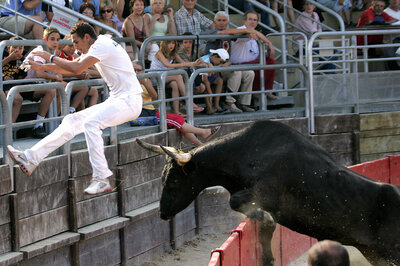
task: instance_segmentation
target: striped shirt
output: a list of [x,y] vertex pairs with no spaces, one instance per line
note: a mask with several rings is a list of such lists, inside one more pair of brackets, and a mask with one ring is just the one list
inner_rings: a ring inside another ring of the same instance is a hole
[[192,17],[183,5],[176,13],[175,16],[175,21],[177,29],[177,35],[181,35],[186,32],[190,32],[194,35],[199,35],[201,32],[201,30],[205,31],[203,30],[209,29],[213,22],[198,11],[198,10],[194,9],[193,11],[193,15]]

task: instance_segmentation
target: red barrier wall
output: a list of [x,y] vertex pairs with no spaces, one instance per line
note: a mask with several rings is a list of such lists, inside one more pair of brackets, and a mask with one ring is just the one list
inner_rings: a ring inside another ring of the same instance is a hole
[[[231,234],[227,241],[218,249],[213,250],[209,266],[261,265],[261,249],[258,244],[258,224],[254,224],[251,220],[245,219]],[[275,260],[275,265],[286,265],[297,258],[309,249],[317,240],[308,236],[297,233],[287,228],[277,224],[272,240],[272,249]],[[377,181],[396,185],[400,185],[400,155],[395,156],[388,156],[384,158],[352,166],[348,168],[354,171]]]

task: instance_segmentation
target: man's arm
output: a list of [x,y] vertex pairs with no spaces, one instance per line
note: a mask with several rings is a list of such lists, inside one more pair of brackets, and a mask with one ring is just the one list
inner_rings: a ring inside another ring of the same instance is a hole
[[[91,56],[86,56],[78,58],[77,60],[71,61],[55,56],[52,62],[56,65],[61,68],[61,69],[54,68],[60,71],[62,69],[69,72],[74,74],[76,75],[80,74],[88,68],[92,66],[100,60],[96,58]],[[39,56],[46,60],[46,61],[50,61],[51,54],[45,51],[38,51],[34,53],[35,56]],[[60,73],[62,72],[57,72]]]
[[31,10],[36,8],[43,2],[40,0],[25,0],[23,3],[24,8],[28,10]]

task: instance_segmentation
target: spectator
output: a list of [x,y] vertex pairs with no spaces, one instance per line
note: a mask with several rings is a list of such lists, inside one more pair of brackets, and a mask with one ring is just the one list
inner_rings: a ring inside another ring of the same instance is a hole
[[400,20],[400,9],[399,11],[400,5],[400,1],[398,0],[389,0],[389,5],[384,11],[385,13],[394,19],[399,20]]
[[[384,11],[385,13],[394,19],[399,20],[400,20],[400,0],[391,0],[389,1],[389,5]],[[398,34],[392,34],[390,35],[385,35],[383,41],[385,43],[400,43],[400,35]],[[398,61],[387,60],[389,61],[385,61],[385,66],[387,70],[399,70],[399,66],[397,62]],[[394,57],[396,52],[396,50],[400,47],[388,47],[383,50],[383,52],[385,57]]]
[[[365,25],[379,25],[390,24],[396,21],[396,20],[384,12],[385,4],[384,0],[374,0],[371,7],[365,10],[362,14],[358,22],[357,27],[361,27]],[[383,35],[368,35],[367,40],[369,44],[383,44]],[[364,36],[357,36],[357,45],[364,45]]]
[[[254,77],[255,73],[251,70],[247,70],[243,71],[237,71],[221,72],[222,77],[227,83],[227,88],[228,92],[251,91],[253,86]],[[253,111],[255,110],[249,107],[251,103],[251,94],[239,96],[239,107],[235,104],[237,99],[233,96],[227,95],[225,99],[225,106],[230,112],[235,113],[242,113],[242,110]],[[215,14],[214,21],[215,28],[210,30],[208,34],[216,34],[220,31],[226,30],[229,23],[229,17],[224,11],[220,11]],[[230,52],[231,42],[227,40],[216,39],[214,40],[208,40],[206,47],[206,51],[209,51],[211,49],[218,49],[222,48]]]
[[317,0],[319,3],[333,10],[343,17],[344,18],[345,26],[348,27],[352,27],[355,25],[352,23],[351,16],[352,4],[350,0]]
[[[293,9],[289,9],[291,8],[287,9],[288,12],[287,13],[289,17],[290,22],[294,24],[296,20],[295,17],[295,15]],[[278,5],[277,1],[273,0],[272,0],[271,7],[275,12],[278,12]],[[293,5],[292,0],[287,0],[287,5],[292,8],[293,8]],[[275,24],[278,25],[278,23],[276,19],[275,20]],[[296,3],[297,2],[302,2],[298,0],[294,2]]]
[[[0,27],[6,30],[14,33],[20,36],[31,39],[42,39],[43,33],[43,28],[41,25],[27,19],[21,16],[18,16],[18,33],[15,32],[15,17],[14,12],[5,9],[1,9]],[[42,18],[40,17],[42,0],[32,0],[28,1],[18,0],[6,0],[5,7],[14,10],[17,5],[17,12],[30,17],[38,21],[42,21]]]
[[213,22],[198,11],[194,8],[198,0],[182,0],[183,6],[177,11],[175,15],[175,19],[177,30],[178,35],[181,35],[186,32],[190,32],[194,35],[199,35],[201,32],[214,27]]
[[[84,3],[80,6],[79,10],[79,14],[80,13],[92,19],[94,19],[95,9],[94,5],[90,3]],[[86,21],[79,20],[78,23],[80,22],[84,22]]]
[[[128,0],[127,1],[123,0],[117,0],[117,6],[116,4],[117,13],[116,11],[118,18],[122,21],[123,21],[130,15],[132,11],[132,6],[131,8],[132,2]],[[146,8],[147,9],[150,4],[149,0],[145,0],[144,5]],[[146,13],[148,13],[147,11]]]
[[[193,67],[203,65],[200,59],[193,62],[184,62],[177,53],[178,49],[177,41],[172,40],[170,41],[162,41],[160,44],[160,50],[156,54],[151,64],[150,69],[163,69],[172,68],[189,67]],[[185,84],[181,75],[175,75],[166,77],[166,85],[172,89],[172,97],[174,98],[182,96],[185,96],[186,92]],[[172,107],[173,113],[181,115],[185,117],[186,115],[182,114],[179,109],[179,101],[173,101]],[[200,107],[195,104],[194,105],[194,111]],[[176,63],[172,63],[175,61]]]
[[[132,13],[125,19],[122,30],[122,35],[125,37],[129,37],[135,39],[137,45],[139,50],[143,42],[146,37],[146,33],[145,31],[143,14],[144,8],[144,0],[132,0],[130,6]],[[128,51],[133,48],[129,45],[127,48]],[[133,53],[133,50],[130,52]],[[130,57],[133,58],[133,56]]]
[[[194,40],[190,39],[192,40],[183,40],[182,43],[182,47],[179,49],[178,54],[184,62],[192,62],[197,60],[198,59],[197,52],[195,54],[194,49]],[[200,94],[205,93],[206,89],[205,85],[202,81],[202,76],[198,75],[195,79],[193,87],[194,87],[193,92],[195,94]],[[205,109],[200,107],[194,109],[194,112],[201,112]],[[189,77],[193,72],[193,68],[189,68],[188,72],[187,70]],[[186,35],[189,36],[193,34],[189,33],[185,33],[182,35]]]
[[[250,3],[246,1],[238,0],[229,0],[228,3],[234,7],[244,12],[249,11],[256,11],[256,9],[253,4]],[[261,10],[260,9],[261,18],[261,22],[267,25],[268,26],[270,26],[270,22],[269,13],[265,11]],[[271,2],[268,0],[258,0],[258,1],[266,6],[270,6],[269,2]],[[277,25],[277,20],[275,20],[275,21]],[[290,1],[292,0],[288,0],[288,2]],[[278,12],[277,9],[276,12]]]
[[[206,68],[211,68],[215,66],[229,66],[231,63],[225,64],[229,57],[228,52],[224,49],[221,48],[216,50],[211,49],[209,54],[202,56],[201,59],[205,64]],[[211,84],[216,85],[215,92],[217,94],[222,92],[223,84],[223,79],[217,71],[213,73],[207,73],[203,74],[203,82],[206,86],[207,94],[212,94],[213,92],[211,88]],[[208,97],[206,100],[207,110],[207,114],[212,114],[216,112],[220,113],[224,112],[220,105],[220,96],[216,96],[212,98]]]
[[[157,36],[173,35],[177,35],[176,26],[173,17],[173,9],[169,7],[165,7],[164,0],[151,0],[152,14],[148,13],[144,15],[144,25],[145,31],[148,37]],[[158,44],[152,43],[149,48],[147,59],[150,61],[152,61],[159,48]]]
[[[114,9],[112,3],[108,1],[103,1],[100,8],[100,15],[98,21],[118,31],[118,23],[112,20],[114,13]],[[97,35],[102,34],[114,34],[109,31],[100,27],[96,26],[95,28],[96,32]]]
[[[184,118],[182,116],[170,113],[167,112],[167,124],[169,128],[174,128],[181,132],[183,136],[193,143],[197,147],[203,144],[195,135],[196,134],[202,137],[206,141],[210,140],[214,136],[216,135],[220,128],[220,126],[213,127],[208,129],[200,128],[195,127],[185,122]],[[158,98],[158,95],[151,82],[149,79],[139,79],[143,90],[142,96],[143,100],[143,103],[147,103]],[[144,105],[142,111],[140,115],[142,117],[155,116],[160,119],[159,115],[159,111],[152,105]],[[136,60],[133,65],[135,70],[137,74],[143,73],[143,66]]]
[[[56,94],[56,90],[40,90],[37,91],[22,93],[22,97],[31,100],[38,101],[40,100],[39,110],[36,119],[39,120],[43,120],[45,117],[50,107],[50,105]],[[58,30],[53,27],[49,27],[44,31],[43,35],[43,39],[46,43],[50,51],[50,53],[55,54],[58,47],[59,42],[60,38],[60,34]],[[55,81],[62,82],[64,77],[60,74],[56,74],[43,71],[36,71],[30,68],[27,73],[27,78],[42,78],[49,79]],[[42,122],[35,125],[32,131],[32,138],[44,138],[47,134],[45,130]],[[42,64],[47,63],[44,59],[38,56],[34,56],[34,52],[43,50],[43,46],[38,46],[30,52],[25,61],[33,61]]]
[[[266,65],[276,64],[274,57],[274,48],[271,42],[261,33],[255,30],[258,24],[258,14],[253,11],[247,11],[244,16],[244,25],[235,29],[228,29],[217,32],[219,34],[248,34],[250,38],[240,38],[233,42],[231,48],[231,62],[234,64],[259,64],[259,47],[256,40],[260,40],[268,45],[268,50],[266,53]],[[272,90],[274,81],[275,69],[264,70],[264,85],[266,90]],[[253,90],[260,90],[260,84],[259,71],[255,71],[255,78],[256,82],[253,85]],[[272,100],[279,98],[271,93],[267,93],[267,97]]]
[[[26,73],[18,67],[22,64],[23,50],[24,52],[24,46],[7,46],[8,55],[3,57],[2,64],[2,73],[3,81],[12,80],[22,79],[26,77]],[[19,93],[15,93],[12,109],[12,122],[15,123],[19,114],[22,105],[23,99]],[[7,96],[9,91],[13,86],[15,86],[18,84],[3,84],[3,90]],[[23,40],[19,37],[11,37],[10,40]]]
[[309,250],[308,257],[308,265],[311,266],[350,266],[350,262],[349,255],[346,249],[339,243],[335,241],[325,240],[317,243]]
[[100,1],[98,0],[74,0],[72,1],[73,9],[76,11],[80,13],[83,13],[80,11],[81,9],[82,4],[87,3],[87,4],[91,4],[93,5],[95,10],[93,16],[94,17],[98,17],[99,15]]

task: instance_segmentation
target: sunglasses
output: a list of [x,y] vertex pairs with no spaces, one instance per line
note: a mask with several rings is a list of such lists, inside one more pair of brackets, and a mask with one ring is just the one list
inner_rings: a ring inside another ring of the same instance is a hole
[[144,70],[140,68],[134,68],[135,72],[140,72]]
[[101,13],[110,13],[113,11],[110,9],[104,9],[106,10],[102,10]]
[[93,11],[88,11],[86,10],[82,12],[85,14],[93,14]]

